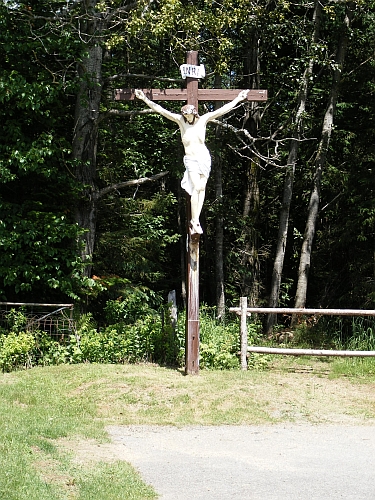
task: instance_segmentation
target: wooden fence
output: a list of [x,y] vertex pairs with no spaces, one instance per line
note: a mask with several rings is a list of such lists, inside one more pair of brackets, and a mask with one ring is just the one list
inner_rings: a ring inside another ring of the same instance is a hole
[[266,347],[248,346],[247,323],[247,317],[257,313],[266,314],[282,314],[305,315],[312,315],[351,316],[375,316],[375,310],[343,309],[314,309],[280,308],[271,308],[247,307],[247,297],[240,297],[240,307],[233,307],[228,310],[241,316],[240,328],[241,348],[240,354],[241,360],[241,368],[247,371],[247,353],[252,352],[264,354],[271,354],[299,356],[303,355],[314,356],[330,356],[353,357],[375,357],[375,351],[355,351],[333,350],[305,349],[274,348]]

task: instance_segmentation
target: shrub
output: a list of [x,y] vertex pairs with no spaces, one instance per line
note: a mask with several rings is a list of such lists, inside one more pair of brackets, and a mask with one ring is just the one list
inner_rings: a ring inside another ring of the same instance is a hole
[[200,365],[202,368],[221,369],[231,369],[239,367],[239,360],[238,355],[239,347],[239,328],[238,324],[232,323],[226,324],[218,321],[211,317],[206,313],[202,313],[200,320]]
[[7,335],[1,335],[0,340],[0,367],[3,371],[8,372],[20,367],[28,367],[32,366],[32,352],[35,345],[35,339],[32,333],[25,332],[11,332]]
[[[139,362],[148,361],[174,364],[176,361],[174,354],[176,350],[174,345],[175,339],[168,326],[164,325],[160,314],[147,314],[143,318],[139,319],[132,324],[128,324],[124,322],[119,322],[111,325],[99,331],[90,324],[77,330],[77,340],[71,339],[81,354],[81,361],[109,363],[132,362]],[[77,355],[73,358],[77,363]]]
[[139,319],[145,316],[147,316],[156,312],[152,307],[153,304],[157,303],[158,299],[155,293],[151,290],[145,287],[136,287],[132,286],[121,290],[121,297],[115,300],[108,300],[104,309],[107,324],[112,324],[120,322],[132,324]]
[[[208,369],[238,369],[240,365],[239,353],[240,349],[240,321],[238,318],[223,322],[215,319],[215,310],[203,307],[200,316],[200,367]],[[258,344],[262,328],[260,323],[255,322],[253,323],[248,323],[248,344]],[[269,361],[268,357],[251,355],[247,363],[249,368],[257,369],[266,367]]]
[[[32,332],[16,331],[25,325],[23,313],[12,314],[10,324],[11,331],[0,335],[0,366],[3,371],[9,371],[21,366],[50,365],[87,362],[96,363],[155,362],[171,366],[183,366],[185,355],[185,315],[180,313],[175,331],[166,319],[169,313],[168,306],[158,314],[151,309],[144,310],[138,319],[130,323],[129,317],[120,302],[111,301],[108,308],[118,321],[99,330],[91,314],[82,315],[77,322],[76,332],[70,335],[62,334],[58,341],[45,332],[39,331]],[[200,366],[204,369],[239,369],[239,322],[238,318],[223,322],[215,319],[215,310],[202,306],[200,318]],[[248,325],[249,343],[256,343],[260,333],[260,325],[252,323]],[[249,360],[249,367],[258,368],[264,365],[265,358],[253,356]]]

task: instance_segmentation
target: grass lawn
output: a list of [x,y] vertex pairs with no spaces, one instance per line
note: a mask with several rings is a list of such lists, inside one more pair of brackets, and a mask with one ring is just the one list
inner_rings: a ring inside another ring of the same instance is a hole
[[152,489],[143,483],[131,466],[122,460],[97,459],[88,452],[82,461],[61,442],[92,442],[105,444],[108,440],[105,426],[111,424],[121,425],[136,424],[173,425],[268,424],[288,422],[375,424],[375,364],[373,360],[335,361],[312,359],[298,361],[293,358],[283,360],[274,358],[269,369],[261,371],[202,371],[199,376],[185,377],[181,371],[149,365],[77,365],[40,368],[0,375],[0,500],[53,500],[57,499],[102,500],[145,499],[157,497]]

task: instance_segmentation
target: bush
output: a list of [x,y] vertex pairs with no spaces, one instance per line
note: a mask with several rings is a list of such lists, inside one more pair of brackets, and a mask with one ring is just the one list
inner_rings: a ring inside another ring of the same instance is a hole
[[76,335],[62,336],[59,341],[53,340],[47,332],[36,331],[34,332],[35,340],[35,345],[32,358],[34,364],[43,366],[64,364],[69,363],[76,363],[81,362],[81,353],[78,344]]
[[238,352],[240,348],[239,339],[239,324],[232,322],[227,324],[219,321],[210,315],[207,311],[203,311],[200,318],[200,367],[214,369],[234,369],[239,367],[239,363]]
[[[240,318],[226,320],[225,322],[215,319],[215,310],[203,307],[200,316],[200,367],[207,369],[239,369],[240,365],[240,359],[239,355],[240,347]],[[258,345],[262,334],[262,326],[260,322],[247,323],[248,335],[248,344]],[[248,360],[248,367],[251,369],[263,369],[269,364],[270,357],[265,355],[251,354]]]
[[[110,363],[137,362],[157,362],[170,365],[176,364],[179,342],[169,326],[163,324],[162,315],[154,313],[150,313],[131,324],[122,321],[108,326],[98,331],[89,320],[84,326],[77,329],[77,340],[71,339],[79,351],[81,357],[80,361]],[[77,363],[78,354],[72,357]]]
[[8,372],[20,367],[32,367],[32,352],[35,345],[35,339],[32,333],[25,332],[11,332],[7,335],[0,335],[0,367],[3,372]]
[[[121,304],[111,301],[108,305],[108,309],[118,321],[99,330],[91,314],[82,315],[78,320],[76,332],[69,335],[63,334],[58,341],[45,332],[38,331],[32,332],[16,331],[24,327],[25,323],[22,313],[11,314],[11,331],[0,335],[0,367],[4,372],[20,367],[41,366],[83,362],[98,363],[153,362],[171,366],[183,366],[185,356],[185,314],[179,314],[176,332],[166,319],[169,313],[167,306],[160,314],[148,309],[135,321],[129,324],[129,317]],[[226,322],[215,320],[215,310],[203,306],[200,317],[200,366],[204,369],[239,369],[239,318]],[[248,324],[249,343],[256,342],[260,334],[260,325]],[[262,358],[251,357],[248,366],[255,368],[260,367]]]
[[107,300],[104,312],[106,318],[107,324],[121,323],[132,324],[139,319],[149,315],[155,314],[156,312],[152,307],[152,305],[157,303],[158,299],[155,293],[151,290],[145,287],[136,287],[132,286],[121,290],[121,297],[115,300]]
[[[215,319],[215,308],[202,307],[200,317],[200,367],[204,369],[238,369],[240,365],[239,355],[240,347],[240,327],[238,318],[224,321]],[[251,322],[248,326],[248,335],[249,343],[255,342],[259,337],[262,326]]]

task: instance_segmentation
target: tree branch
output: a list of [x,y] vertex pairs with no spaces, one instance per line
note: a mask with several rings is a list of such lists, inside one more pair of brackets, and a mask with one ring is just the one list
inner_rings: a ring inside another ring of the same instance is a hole
[[137,78],[142,79],[155,80],[167,82],[178,83],[183,84],[184,80],[180,78],[181,79],[174,78],[162,77],[140,74],[125,73],[123,74],[119,74],[113,75],[107,78],[107,81],[118,80],[116,79],[127,78]]
[[117,183],[106,187],[96,192],[95,197],[97,200],[101,198],[110,192],[126,187],[143,184],[143,183],[155,181],[163,177],[169,173],[169,171],[164,171],[153,176]]
[[135,110],[134,111],[124,110],[114,109],[110,109],[104,114],[119,116],[130,116],[146,114],[155,114],[154,110],[149,109]]
[[[283,168],[289,165],[282,165],[275,162],[279,159],[278,149],[280,145],[284,145],[285,141],[297,140],[298,142],[302,142],[312,140],[316,140],[316,138],[309,138],[297,139],[293,137],[285,137],[281,139],[275,139],[276,132],[267,137],[253,137],[247,129],[234,127],[233,125],[217,120],[212,120],[212,123],[231,130],[237,137],[242,144],[244,150],[247,149],[267,165],[270,165],[277,168]],[[266,156],[263,155],[256,149],[255,144],[261,140],[266,145],[273,143],[274,145],[274,154]],[[247,156],[240,153],[238,149],[229,144],[227,145],[240,156],[245,158],[249,158]],[[283,126],[280,126],[278,131],[282,130]],[[249,142],[244,139],[245,137]]]
[[111,109],[103,113],[101,113],[99,117],[98,122],[99,123],[111,116],[131,117],[134,116],[146,114],[155,113],[153,110],[149,109],[137,110],[131,111],[115,109]]

